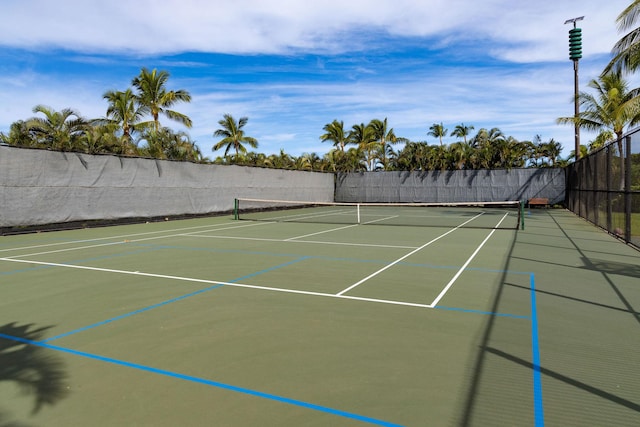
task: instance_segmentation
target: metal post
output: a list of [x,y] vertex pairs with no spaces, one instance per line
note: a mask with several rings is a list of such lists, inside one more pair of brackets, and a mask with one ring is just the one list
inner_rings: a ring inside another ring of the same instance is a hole
[[578,124],[577,120],[579,116],[579,98],[578,100],[579,92],[579,86],[578,67],[579,61],[574,59],[574,97],[574,116],[576,120],[574,127],[575,150],[576,156],[576,161],[580,159],[580,128]]
[[582,52],[581,29],[577,28],[576,22],[584,19],[584,16],[571,19],[565,21],[565,24],[572,23],[573,25],[573,29],[569,31],[569,42],[570,58],[574,64],[574,113],[575,123],[574,127],[575,147],[575,161],[579,160],[580,156],[580,128],[578,124],[579,112],[579,91],[578,64],[579,60],[582,56]]
[[[625,240],[628,244],[631,240],[632,228],[631,220],[632,214],[631,170],[632,165],[631,156],[631,136],[627,136],[625,139],[625,174],[624,179],[625,183],[624,187],[625,207],[625,228],[624,232],[625,236]],[[620,153],[621,157],[624,153]]]

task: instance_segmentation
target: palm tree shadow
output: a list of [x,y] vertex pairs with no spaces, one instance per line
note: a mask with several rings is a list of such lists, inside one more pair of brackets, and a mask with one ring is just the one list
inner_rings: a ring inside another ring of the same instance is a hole
[[[68,395],[64,384],[67,376],[63,362],[49,351],[44,348],[28,343],[40,341],[51,326],[38,328],[31,324],[19,325],[14,322],[0,326],[0,382],[11,382],[16,384],[25,396],[29,396],[33,398],[32,414],[36,414],[46,405],[53,405]],[[26,424],[8,420],[8,414],[0,409],[0,427],[26,427]]]

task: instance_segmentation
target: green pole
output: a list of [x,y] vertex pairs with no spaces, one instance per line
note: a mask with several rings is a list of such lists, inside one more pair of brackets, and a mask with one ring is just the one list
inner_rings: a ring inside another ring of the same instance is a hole
[[239,215],[238,208],[239,203],[237,198],[235,198],[234,201],[234,220],[238,220],[239,219]]
[[524,230],[525,228],[524,211],[524,207],[525,203],[526,202],[522,201],[520,203],[520,214],[521,230]]
[[574,114],[575,124],[574,122],[575,158],[576,163],[580,158],[580,127],[578,124],[578,119],[580,114],[579,109],[579,81],[578,76],[579,60],[582,56],[582,45],[581,28],[577,28],[577,21],[583,20],[585,16],[583,16],[567,20],[566,20],[564,24],[572,24],[573,28],[569,30],[569,59],[573,61],[574,69]]

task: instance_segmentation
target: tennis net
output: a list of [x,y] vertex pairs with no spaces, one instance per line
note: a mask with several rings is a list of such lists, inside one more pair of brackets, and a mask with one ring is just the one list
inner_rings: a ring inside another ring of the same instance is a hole
[[234,204],[234,219],[245,220],[283,222],[389,225],[424,226],[455,228],[516,229],[523,226],[523,204],[519,201],[451,203],[353,203],[294,201],[238,198]]

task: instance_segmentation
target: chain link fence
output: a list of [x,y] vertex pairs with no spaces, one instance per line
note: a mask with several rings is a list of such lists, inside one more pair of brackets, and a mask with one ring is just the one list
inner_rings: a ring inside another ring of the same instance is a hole
[[567,173],[566,205],[571,211],[606,230],[628,243],[640,248],[640,129],[635,129],[618,140],[568,166]]

